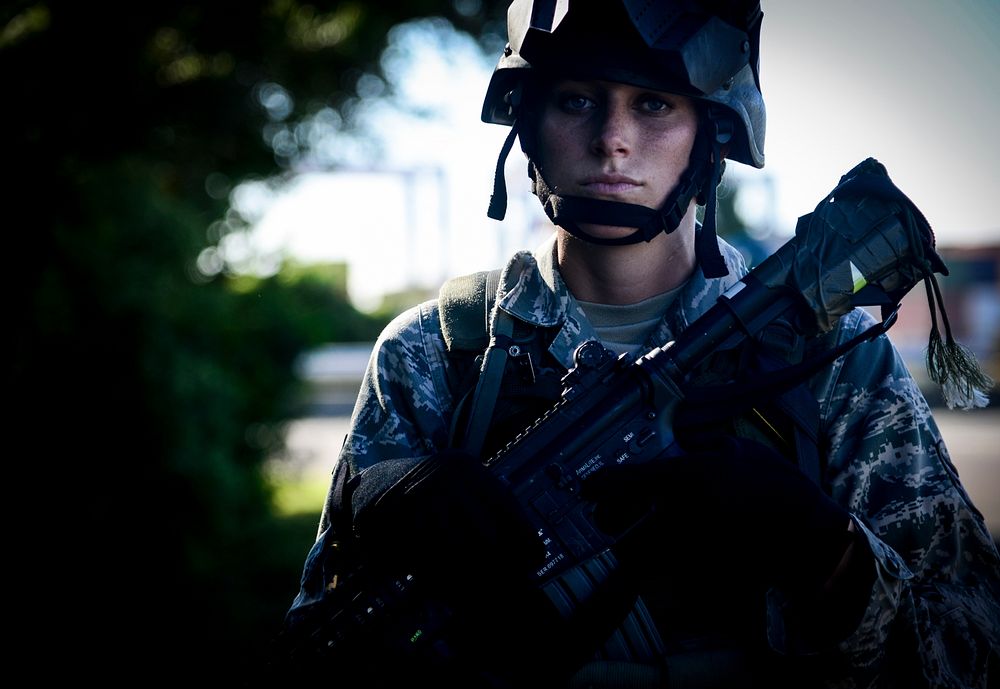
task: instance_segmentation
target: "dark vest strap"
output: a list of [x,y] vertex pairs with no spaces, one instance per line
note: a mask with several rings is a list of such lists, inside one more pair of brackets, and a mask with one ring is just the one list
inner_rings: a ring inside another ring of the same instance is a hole
[[512,346],[513,320],[511,316],[500,309],[494,311],[494,334],[485,353],[481,373],[472,400],[472,405],[461,447],[474,456],[479,456],[482,450],[500,391],[503,376],[506,366],[509,350]]
[[[477,457],[482,448],[499,394],[513,332],[513,319],[501,310],[494,308],[501,270],[491,271],[483,271],[451,279],[442,286],[439,295],[439,314],[444,339],[449,352],[485,352],[479,377],[472,398],[467,424],[461,436],[462,449]],[[495,319],[493,336],[490,335],[491,319]]]

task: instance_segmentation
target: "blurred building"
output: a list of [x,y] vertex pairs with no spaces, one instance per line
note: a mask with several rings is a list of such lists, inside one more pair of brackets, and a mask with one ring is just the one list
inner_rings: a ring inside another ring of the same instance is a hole
[[299,359],[296,371],[308,388],[302,411],[303,416],[349,416],[353,409],[364,373],[373,348],[374,343],[332,343],[308,352]]

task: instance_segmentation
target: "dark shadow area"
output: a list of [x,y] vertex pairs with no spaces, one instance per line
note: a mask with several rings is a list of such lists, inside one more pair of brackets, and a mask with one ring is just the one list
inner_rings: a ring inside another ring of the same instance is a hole
[[416,17],[442,13],[458,27],[479,32],[492,18],[487,9],[462,14],[449,2],[381,3],[377,9],[337,2],[153,3],[127,8],[56,1],[7,3],[0,11],[0,77],[5,85],[3,120],[6,145],[4,184],[9,343],[8,504],[16,506],[9,568],[16,654],[30,656],[35,680],[95,680],[106,686],[213,681],[233,687],[253,673],[296,590],[301,565],[314,535],[318,514],[287,520],[277,517],[262,466],[282,447],[284,425],[299,412],[301,385],[293,366],[302,352],[327,342],[372,340],[390,317],[358,312],[347,298],[343,267],[284,265],[269,278],[236,275],[217,249],[220,242],[246,231],[249,223],[229,206],[229,193],[243,180],[279,178],[302,149],[288,144],[297,123],[322,109],[340,109],[354,96],[360,75],[375,72],[391,26]]

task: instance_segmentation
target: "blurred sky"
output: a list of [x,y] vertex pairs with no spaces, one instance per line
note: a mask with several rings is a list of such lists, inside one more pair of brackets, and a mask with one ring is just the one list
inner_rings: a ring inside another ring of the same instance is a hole
[[[752,220],[768,226],[780,237],[791,236],[797,217],[810,211],[849,168],[871,155],[885,164],[893,180],[923,210],[943,246],[1000,243],[1000,223],[994,205],[998,140],[993,128],[1000,120],[1000,2],[993,0],[889,0],[870,1],[764,0],[761,63],[762,86],[768,110],[765,170],[759,171],[731,163],[726,175],[743,183],[742,210]],[[503,224],[485,218],[496,159],[507,128],[481,123],[478,116],[496,55],[483,55],[474,41],[453,32],[443,22],[421,21],[395,31],[383,63],[403,102],[432,114],[421,118],[380,97],[381,85],[374,82],[356,111],[383,146],[378,151],[332,125],[315,143],[314,171],[306,169],[277,193],[261,184],[245,184],[234,193],[234,204],[255,222],[249,245],[233,237],[226,253],[235,258],[288,255],[307,261],[345,260],[351,264],[351,296],[363,307],[375,307],[380,294],[414,283],[434,286],[448,276],[495,266],[514,249],[533,247],[542,237],[537,227],[545,219],[536,200],[528,193],[524,158],[515,150],[506,164],[511,202]],[[333,174],[318,171],[332,164],[341,170]]]

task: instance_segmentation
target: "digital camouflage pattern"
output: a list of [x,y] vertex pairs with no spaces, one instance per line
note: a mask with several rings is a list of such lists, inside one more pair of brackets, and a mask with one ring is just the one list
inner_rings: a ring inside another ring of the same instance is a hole
[[[823,680],[830,687],[877,687],[901,685],[911,673],[933,687],[984,687],[989,652],[1000,647],[1000,558],[982,517],[961,485],[925,399],[889,340],[883,335],[845,355],[813,377],[809,385],[820,404],[821,430],[828,447],[824,487],[848,511],[867,539],[879,566],[869,605],[857,630],[838,646],[842,661]],[[334,485],[386,460],[419,461],[445,447],[454,403],[445,374],[447,363],[436,301],[426,302],[398,316],[377,341],[363,382],[350,429],[334,472]],[[515,318],[539,326],[561,326],[549,351],[569,369],[576,346],[597,336],[558,274],[551,240],[534,253],[517,253],[502,272],[496,305]],[[697,269],[650,338],[649,348],[672,340],[748,270],[737,250],[719,240],[731,274],[708,280]],[[329,518],[329,499],[316,542],[307,559],[301,589],[291,610],[317,600],[337,565],[324,559],[325,544],[337,538]],[[808,652],[782,620],[779,596],[768,601],[768,642],[780,653]],[[860,308],[844,317],[837,328],[818,339],[815,346],[828,347],[847,340],[875,322]]]

